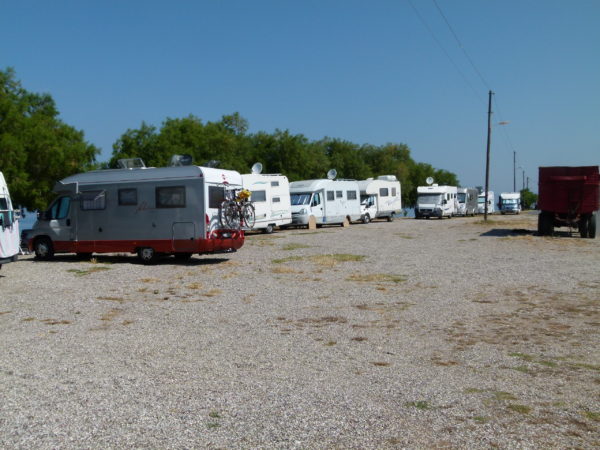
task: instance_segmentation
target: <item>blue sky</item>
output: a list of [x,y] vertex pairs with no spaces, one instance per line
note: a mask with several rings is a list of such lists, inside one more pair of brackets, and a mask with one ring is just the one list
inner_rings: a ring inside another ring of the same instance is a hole
[[[537,167],[547,165],[600,165],[600,2],[596,0],[420,0],[370,1],[338,0],[270,1],[190,0],[64,1],[0,0],[0,68],[13,67],[26,90],[51,93],[65,122],[85,132],[86,139],[102,149],[99,161],[109,160],[113,144],[128,128],[138,128],[142,121],[158,126],[168,117],[184,117],[192,113],[206,121],[218,121],[222,115],[237,111],[250,122],[250,132],[286,129],[315,140],[327,136],[364,144],[407,143],[415,160],[455,172],[464,186],[484,185],[488,89],[495,91],[492,139],[491,189],[497,192],[513,190],[513,151],[533,190],[537,190]],[[517,188],[522,187],[522,169],[517,170]],[[441,9],[452,29],[447,24],[437,7]]]

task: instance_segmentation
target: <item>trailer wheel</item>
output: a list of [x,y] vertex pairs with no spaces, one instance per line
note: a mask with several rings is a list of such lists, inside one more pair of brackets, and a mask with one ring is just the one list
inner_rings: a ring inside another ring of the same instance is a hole
[[552,214],[545,211],[541,211],[538,217],[538,235],[545,236],[552,235],[554,231],[554,227],[553,218]]
[[392,222],[394,218],[394,213],[392,212],[390,216],[387,217],[387,220],[388,222]]
[[588,223],[588,238],[594,239],[596,236],[596,214],[592,214],[589,218]]
[[266,234],[270,234],[273,233],[274,229],[274,226],[270,224],[262,231]]
[[368,224],[370,222],[370,218],[369,214],[364,214],[361,219],[363,224]]
[[158,256],[153,248],[149,247],[143,247],[138,249],[137,254],[138,254],[138,258],[145,264],[152,264],[156,262],[158,258]]
[[35,240],[34,247],[35,254],[37,259],[44,260],[48,260],[52,259],[54,255],[54,251],[52,242],[49,238],[45,237],[41,237]]

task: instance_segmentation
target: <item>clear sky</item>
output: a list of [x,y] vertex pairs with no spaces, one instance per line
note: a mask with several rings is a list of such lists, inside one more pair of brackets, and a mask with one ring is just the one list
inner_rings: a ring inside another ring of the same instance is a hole
[[250,132],[286,129],[315,140],[327,136],[364,144],[404,143],[411,147],[413,159],[455,172],[463,186],[484,185],[488,90],[495,91],[491,160],[491,190],[513,191],[513,150],[517,157],[517,188],[521,188],[523,169],[532,189],[537,192],[537,167],[547,165],[600,165],[600,1],[596,0],[230,0],[72,0],[0,0],[0,68],[13,67],[26,90],[51,94],[65,122],[85,132],[86,140],[102,149],[99,161],[108,161],[114,143],[128,128],[138,128],[143,121],[159,127],[167,117],[178,118],[193,114],[205,121],[218,121],[222,115],[237,111],[250,122]]

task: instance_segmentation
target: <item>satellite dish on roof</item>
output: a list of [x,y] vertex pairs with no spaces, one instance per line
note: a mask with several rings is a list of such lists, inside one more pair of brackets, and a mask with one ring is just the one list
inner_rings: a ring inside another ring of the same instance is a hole
[[337,173],[336,169],[330,169],[327,173],[327,178],[330,180],[334,180],[337,175]]
[[434,181],[435,180],[431,177],[427,177],[426,182],[428,185],[432,185]]
[[254,163],[251,169],[252,174],[260,174],[262,171],[263,167],[262,163],[258,162],[257,162],[255,163]]

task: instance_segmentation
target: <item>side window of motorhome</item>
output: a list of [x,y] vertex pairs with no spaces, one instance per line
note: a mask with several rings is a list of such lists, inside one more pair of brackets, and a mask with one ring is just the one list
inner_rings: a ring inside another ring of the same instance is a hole
[[174,186],[172,187],[156,187],[155,191],[156,201],[156,208],[176,208],[185,207],[186,205],[185,186]]
[[[320,204],[321,204],[321,200],[320,193],[315,193],[312,200],[311,205],[312,206],[316,206]],[[333,193],[332,190],[331,192]]]
[[327,191],[327,201],[333,201],[335,199],[335,195],[334,191]]
[[50,208],[46,213],[46,217],[48,220],[63,219],[67,217],[69,211],[71,199],[70,197],[60,197],[54,202]]
[[343,198],[343,191],[336,191],[336,198]]
[[380,188],[380,196],[383,197],[387,197],[389,194],[389,189],[387,188]]
[[134,189],[118,189],[118,204],[122,206],[133,205],[133,206],[137,205],[137,189],[133,188]]
[[272,200],[273,203],[279,203],[280,201],[280,197],[273,197]]
[[209,208],[213,208],[218,209],[221,205],[221,204],[225,199],[225,188],[217,186],[209,186],[208,192],[209,200]]
[[80,204],[82,210],[101,210],[105,209],[106,205],[106,198],[105,191],[86,191],[81,193],[81,200]]
[[394,186],[392,189],[392,197],[396,197],[397,193],[397,190]]
[[265,202],[266,200],[266,191],[264,190],[260,190],[258,191],[252,191],[251,194],[251,201],[254,202]]
[[279,185],[279,181],[271,181],[271,186],[274,187],[278,187]]
[[355,200],[357,199],[357,195],[356,191],[347,191],[347,199],[350,200]]

